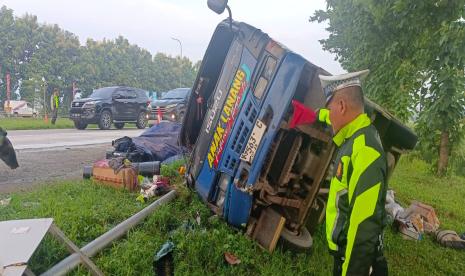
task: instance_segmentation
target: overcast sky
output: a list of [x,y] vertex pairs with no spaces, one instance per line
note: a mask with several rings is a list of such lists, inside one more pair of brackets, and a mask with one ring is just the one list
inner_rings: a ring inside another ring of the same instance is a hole
[[[227,16],[227,12],[219,16],[207,8],[207,0],[72,0],[2,0],[0,5],[4,5],[14,10],[16,16],[20,16],[26,13],[37,15],[39,22],[57,24],[62,28],[78,35],[83,44],[88,37],[98,41],[104,38],[113,39],[120,35],[126,37],[130,42],[148,50],[153,54],[163,52],[172,55],[179,55],[180,51],[178,43],[170,38],[175,37],[182,41],[183,55],[195,61],[201,59],[216,25]],[[229,0],[229,5],[232,9],[233,19],[246,22],[266,32],[272,37],[294,51],[302,55],[315,64],[335,74],[344,72],[332,54],[323,51],[318,39],[327,38],[329,34],[325,30],[325,24],[311,23],[307,21],[316,9],[325,9],[326,5],[325,0]]]

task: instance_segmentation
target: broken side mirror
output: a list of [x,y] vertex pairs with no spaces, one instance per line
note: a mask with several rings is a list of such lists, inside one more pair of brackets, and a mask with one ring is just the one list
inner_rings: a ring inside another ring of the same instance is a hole
[[228,0],[208,0],[207,4],[210,9],[214,11],[214,12],[218,14],[222,14],[227,6]]

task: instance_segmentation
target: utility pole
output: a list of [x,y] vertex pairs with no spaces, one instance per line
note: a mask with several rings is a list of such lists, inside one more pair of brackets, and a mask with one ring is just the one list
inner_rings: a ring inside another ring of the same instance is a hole
[[[72,84],[72,94],[71,103],[73,102],[76,94],[76,88],[77,90],[76,85],[76,81],[73,81]],[[71,107],[71,104],[70,105]]]
[[46,99],[47,84],[44,79],[43,82],[43,86],[44,100],[43,104],[44,118],[45,123],[48,123],[48,119]]
[[[4,111],[4,104],[2,100],[3,99],[2,94],[2,90],[0,90],[0,111]],[[0,63],[0,86],[3,86],[3,81],[1,75],[2,77],[2,66]]]
[[180,40],[176,38],[172,37],[171,38],[171,39],[177,41],[179,43],[180,47],[180,70],[179,83],[179,87],[181,87],[182,83],[181,79],[182,77],[182,44]]

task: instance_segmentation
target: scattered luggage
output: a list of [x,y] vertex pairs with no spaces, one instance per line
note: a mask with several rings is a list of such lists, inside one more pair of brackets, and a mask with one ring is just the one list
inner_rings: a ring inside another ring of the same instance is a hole
[[455,231],[449,230],[438,230],[435,234],[437,242],[443,246],[452,248],[457,249],[465,249],[465,239],[464,239],[458,235]]
[[119,188],[126,189],[130,191],[135,191],[138,186],[138,175],[137,171],[134,167],[130,166],[124,166],[117,171],[110,167],[107,160],[102,160],[95,162],[92,168],[92,177],[93,181],[108,185],[115,188]]

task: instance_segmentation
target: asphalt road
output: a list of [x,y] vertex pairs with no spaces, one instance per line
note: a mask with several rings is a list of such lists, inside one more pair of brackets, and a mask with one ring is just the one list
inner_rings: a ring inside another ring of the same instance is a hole
[[26,130],[8,131],[8,137],[16,150],[31,149],[44,149],[62,147],[66,147],[90,145],[108,143],[118,138],[125,136],[133,137],[138,136],[143,132],[143,130],[135,129],[128,129],[118,130],[114,129],[110,130],[90,129],[86,130],[66,129],[61,130],[59,129],[51,129],[49,130]]
[[10,170],[4,163],[0,161],[0,194],[27,190],[40,184],[47,184],[62,180],[73,180],[82,178],[82,169],[84,165],[90,165],[95,161],[104,158],[106,150],[111,148],[111,141],[124,136],[134,137],[139,135],[143,130],[134,129],[112,130],[105,131],[92,129],[86,130],[75,130],[67,129],[65,130],[31,130],[9,131],[8,136],[15,148],[20,167],[15,170]]

